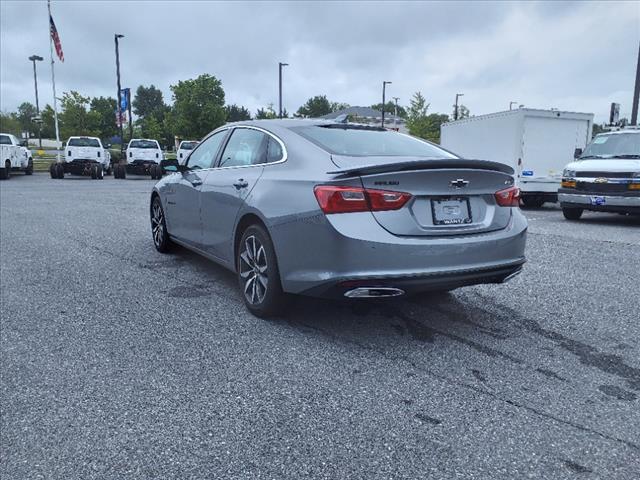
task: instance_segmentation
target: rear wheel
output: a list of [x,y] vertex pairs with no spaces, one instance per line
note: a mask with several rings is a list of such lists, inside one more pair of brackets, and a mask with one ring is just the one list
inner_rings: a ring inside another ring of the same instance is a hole
[[119,165],[120,173],[120,179],[126,179],[126,166],[124,165]]
[[61,163],[57,163],[55,166],[56,172],[56,178],[59,179],[63,179],[64,177],[64,167]]
[[282,289],[277,261],[272,243],[268,234],[261,226],[253,225],[246,229],[239,244],[236,261],[238,280],[245,304],[251,313],[262,318],[270,317],[281,313],[286,305],[287,296]]
[[91,178],[93,179],[97,179],[97,165],[92,165],[91,168]]
[[562,210],[565,219],[574,221],[580,219],[583,213],[583,209],[581,208],[571,208],[563,207]]
[[157,178],[156,175],[156,165],[154,164],[152,165],[151,166],[149,170],[150,172],[151,179],[154,180]]
[[155,248],[162,253],[167,253],[172,248],[173,244],[168,234],[166,226],[166,222],[160,198],[156,195],[152,201],[151,214],[151,220],[152,234]]
[[52,179],[56,179],[57,177],[57,172],[56,163],[51,163],[49,169],[50,175]]
[[5,164],[4,168],[0,169],[0,179],[1,179],[5,180],[10,178],[10,173],[11,165],[8,159],[5,163]]
[[32,175],[33,173],[33,161],[31,158],[28,162],[28,165],[25,171],[25,175]]
[[104,177],[104,173],[103,166],[102,164],[98,164],[96,167],[96,177],[98,180],[102,180]]

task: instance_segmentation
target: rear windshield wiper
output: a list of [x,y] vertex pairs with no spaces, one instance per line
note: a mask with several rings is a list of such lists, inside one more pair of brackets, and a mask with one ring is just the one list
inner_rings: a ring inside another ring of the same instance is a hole
[[582,156],[578,158],[581,159],[598,159],[611,158],[600,155],[588,155],[586,156]]
[[615,158],[630,159],[636,159],[640,158],[640,154],[622,154],[620,155],[615,155]]

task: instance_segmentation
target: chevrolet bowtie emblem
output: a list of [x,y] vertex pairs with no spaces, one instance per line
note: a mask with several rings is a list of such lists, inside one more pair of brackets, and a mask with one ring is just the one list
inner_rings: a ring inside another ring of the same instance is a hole
[[457,179],[455,180],[451,180],[450,182],[450,186],[451,188],[460,189],[466,187],[469,183],[470,182],[463,179]]
[[599,177],[594,180],[595,183],[608,183],[608,178],[603,177]]

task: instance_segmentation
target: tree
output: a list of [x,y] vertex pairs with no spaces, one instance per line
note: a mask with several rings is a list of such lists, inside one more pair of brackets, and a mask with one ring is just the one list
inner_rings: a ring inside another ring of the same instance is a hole
[[331,102],[331,112],[334,112],[346,109],[350,107],[350,105],[346,103],[338,102]]
[[[37,132],[37,125],[33,121],[33,119],[36,115],[36,109],[34,105],[28,102],[24,102],[18,107],[16,117],[20,125],[21,132]],[[17,135],[20,137],[23,135]]]
[[55,139],[55,114],[53,108],[48,103],[41,111],[41,115],[42,121],[41,130],[42,138]]
[[132,102],[133,112],[137,117],[145,118],[152,114],[157,117],[163,113],[165,105],[162,92],[153,85],[147,87],[140,85],[137,89]]
[[257,110],[256,117],[254,117],[258,120],[265,119],[274,119],[278,118],[278,116],[273,107],[273,104],[269,104],[266,108],[261,108]]
[[332,112],[332,105],[327,98],[326,95],[318,95],[311,98],[309,98],[305,104],[299,108],[295,115],[297,117],[317,118]]
[[[470,116],[470,111],[465,105],[461,104],[458,107],[458,119],[462,119],[467,118]],[[454,107],[454,113],[451,117],[451,121],[455,119],[455,105]]]
[[175,85],[171,85],[174,103],[171,122],[175,133],[185,138],[201,138],[214,129],[225,123],[226,115],[224,105],[225,95],[220,81],[215,76],[204,74],[194,79],[180,81]]
[[[385,106],[384,112],[390,114],[394,115],[396,110],[395,102],[388,101]],[[397,107],[397,113],[399,118],[406,118],[407,114],[406,110],[403,106],[399,105]],[[382,102],[370,106],[375,110],[382,111]]]
[[90,117],[88,109],[90,101],[90,97],[85,97],[76,91],[72,91],[63,93],[61,104],[61,112],[59,116],[61,136],[61,140],[73,135],[97,135],[98,132],[91,129],[92,123],[95,125],[95,119]]
[[21,127],[20,122],[16,117],[15,113],[8,113],[0,112],[0,131],[13,134],[19,137],[21,134]]
[[90,109],[89,116],[90,122],[89,126],[91,131],[95,132],[96,135],[103,139],[110,138],[118,134],[118,129],[116,123],[116,114],[117,104],[115,99],[110,97],[95,97],[90,102]]
[[226,122],[234,122],[247,120],[251,120],[251,115],[248,109],[243,106],[239,106],[235,104],[225,106],[226,118]]
[[407,115],[406,125],[408,130],[411,135],[426,139],[436,143],[440,142],[440,128],[441,124],[447,122],[449,118],[447,114],[428,114],[428,110],[430,105],[418,90],[412,97]]

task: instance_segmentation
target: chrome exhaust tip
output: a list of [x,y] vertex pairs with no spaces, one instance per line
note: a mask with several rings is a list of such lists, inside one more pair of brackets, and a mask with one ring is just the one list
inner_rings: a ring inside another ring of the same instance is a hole
[[517,276],[521,273],[522,273],[522,268],[521,268],[516,271],[512,273],[504,278],[502,280],[500,283],[506,283],[511,280]]
[[389,287],[360,287],[347,291],[344,295],[345,297],[350,298],[373,298],[394,297],[403,295],[406,293],[402,290],[397,288]]

